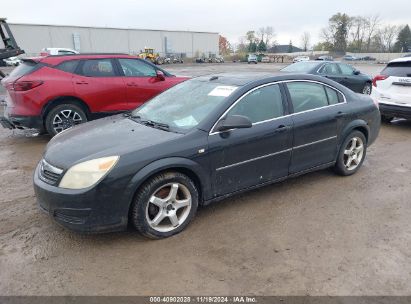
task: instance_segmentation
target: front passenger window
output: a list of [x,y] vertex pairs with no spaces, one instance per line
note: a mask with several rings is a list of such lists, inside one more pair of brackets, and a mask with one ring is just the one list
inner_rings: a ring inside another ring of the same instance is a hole
[[270,85],[255,90],[245,96],[229,111],[227,115],[240,115],[248,117],[252,123],[255,123],[283,116],[284,112],[283,108],[281,91],[280,90],[279,85]]
[[291,98],[294,110],[294,113],[296,113],[323,107],[328,106],[328,99],[323,85],[315,83],[307,82],[291,82],[286,84]]
[[138,59],[118,59],[124,74],[127,77],[152,77],[156,76],[156,72],[155,68],[148,64]]

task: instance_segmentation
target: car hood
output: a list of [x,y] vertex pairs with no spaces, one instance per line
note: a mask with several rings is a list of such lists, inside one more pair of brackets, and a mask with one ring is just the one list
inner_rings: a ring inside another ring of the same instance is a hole
[[112,156],[116,155],[121,156],[130,152],[140,150],[145,148],[181,137],[183,134],[165,131],[142,125],[133,120],[122,115],[117,115],[93,121],[67,130],[62,133],[55,136],[49,143],[44,154],[44,159],[53,165],[64,169],[68,168],[77,163],[88,160],[108,156]]

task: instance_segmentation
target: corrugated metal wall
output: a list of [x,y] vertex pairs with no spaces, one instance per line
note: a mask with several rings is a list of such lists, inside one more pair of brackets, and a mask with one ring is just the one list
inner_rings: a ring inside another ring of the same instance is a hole
[[101,28],[66,26],[42,25],[20,24],[10,24],[13,34],[21,48],[25,50],[28,56],[37,56],[44,47],[61,47],[75,49],[73,35],[77,35],[80,39],[80,52],[120,52],[124,53],[137,54],[146,47],[150,47],[163,56],[166,51],[166,39],[167,41],[167,49],[175,53],[184,53],[188,57],[192,57],[200,55],[218,54],[218,33],[178,31],[167,31],[127,29]]

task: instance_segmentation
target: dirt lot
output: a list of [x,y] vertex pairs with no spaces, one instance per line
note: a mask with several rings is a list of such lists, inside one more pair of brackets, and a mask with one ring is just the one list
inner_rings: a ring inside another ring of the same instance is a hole
[[[186,231],[172,238],[159,241],[147,240],[132,231],[105,235],[79,235],[66,230],[55,224],[37,208],[32,188],[32,172],[48,141],[48,137],[28,137],[26,132],[0,129],[0,295],[229,295],[236,294],[259,295],[409,295],[411,291],[411,174],[411,122],[397,121],[388,125],[383,125],[378,140],[370,149],[363,167],[355,176],[344,178],[335,175],[328,170],[310,174],[225,200],[200,210],[196,218]],[[252,65],[231,63],[220,65],[172,66],[168,69],[178,74],[197,75],[220,71],[237,71],[278,69],[279,65],[265,64]],[[376,74],[382,66],[360,66],[365,72]]]

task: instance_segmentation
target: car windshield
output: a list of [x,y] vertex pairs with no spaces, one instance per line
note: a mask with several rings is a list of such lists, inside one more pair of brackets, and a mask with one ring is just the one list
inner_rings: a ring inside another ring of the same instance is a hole
[[281,70],[282,71],[286,72],[299,73],[309,72],[310,71],[317,66],[318,66],[318,63],[314,62],[297,62],[286,67]]
[[133,111],[132,116],[139,119],[143,122],[155,123],[179,130],[184,131],[194,128],[212,111],[223,102],[225,98],[232,94],[237,88],[236,86],[226,85],[211,80],[192,79],[179,84],[165,91],[140,107]]

